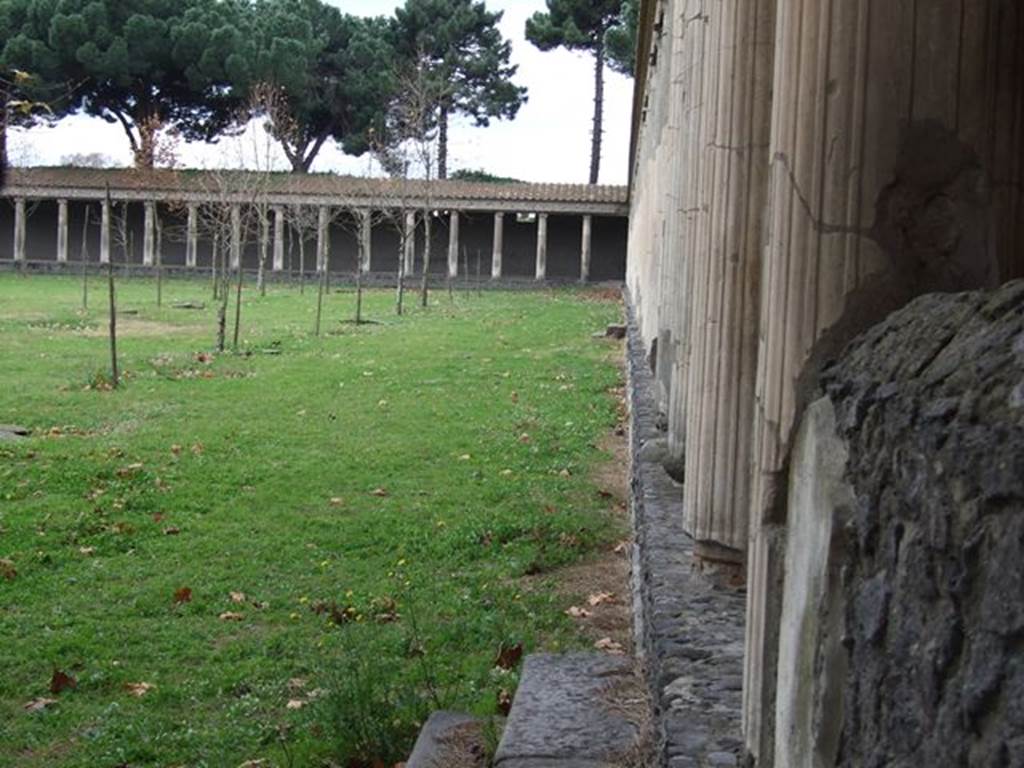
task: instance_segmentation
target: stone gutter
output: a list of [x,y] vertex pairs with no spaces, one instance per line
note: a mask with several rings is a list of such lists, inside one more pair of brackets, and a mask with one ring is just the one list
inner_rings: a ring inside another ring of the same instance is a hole
[[671,479],[658,462],[643,457],[641,449],[647,441],[664,436],[658,428],[659,414],[653,392],[653,379],[628,295],[625,299],[628,322],[626,360],[631,462],[630,506],[635,540],[633,560],[634,623],[637,653],[641,656],[652,700],[656,743],[656,765],[671,768],[694,768],[738,766],[742,752],[741,721],[745,596],[742,591],[716,585],[698,572],[693,555],[694,542],[682,527],[682,486]]

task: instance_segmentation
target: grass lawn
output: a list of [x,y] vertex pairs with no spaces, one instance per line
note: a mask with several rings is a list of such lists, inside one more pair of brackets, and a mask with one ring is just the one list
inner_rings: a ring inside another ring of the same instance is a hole
[[[381,323],[357,327],[339,322],[353,307],[352,293],[333,292],[326,301],[323,337],[312,336],[316,293],[274,286],[265,298],[246,290],[240,351],[207,359],[214,337],[214,314],[206,282],[164,281],[164,309],[157,309],[152,281],[119,281],[120,358],[128,383],[116,393],[101,387],[108,364],[105,285],[93,278],[89,312],[80,312],[80,283],[72,277],[0,275],[0,422],[30,427],[34,436],[0,446],[0,766],[211,766],[360,765],[404,760],[422,717],[439,706],[493,714],[498,697],[514,689],[517,673],[494,665],[500,649],[563,649],[585,643],[556,588],[559,569],[607,550],[624,535],[621,516],[599,492],[592,473],[608,456],[598,446],[618,418],[616,347],[590,335],[621,316],[616,302],[571,290],[532,293],[436,294],[430,307],[395,317],[391,291],[369,292],[366,315]],[[76,687],[50,693],[55,669],[75,678]],[[207,302],[201,311],[171,308],[181,299]]]

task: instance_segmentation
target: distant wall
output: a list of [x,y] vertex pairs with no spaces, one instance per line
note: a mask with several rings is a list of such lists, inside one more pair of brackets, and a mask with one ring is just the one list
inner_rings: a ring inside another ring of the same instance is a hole
[[[625,278],[627,218],[611,216],[593,216],[591,281],[617,281]],[[580,278],[582,215],[549,215],[547,262],[547,276],[556,279]],[[474,276],[478,256],[482,276],[490,278],[494,231],[494,213],[470,211],[460,213],[460,274],[468,260],[469,274]],[[537,246],[537,221],[518,221],[515,213],[504,214],[503,277],[534,277]],[[51,199],[35,203],[29,200],[26,233],[26,253],[29,261],[55,261],[57,245],[57,203]],[[78,262],[81,252],[84,219],[87,209],[91,218],[85,234],[89,260],[99,260],[99,203],[69,202],[69,261]],[[340,215],[330,226],[330,270],[337,272],[354,272],[357,258],[358,223]],[[163,264],[170,266],[185,266],[186,214],[165,205],[157,205],[163,228]],[[382,220],[375,223],[371,245],[371,271],[386,273],[396,271],[400,238],[394,222]],[[116,261],[142,264],[144,204],[136,202],[128,205],[129,254],[125,255],[118,237],[111,238]],[[439,276],[447,273],[449,222],[447,212],[434,216],[430,272]],[[0,261],[13,259],[14,206],[12,200],[0,200]],[[286,232],[284,270],[295,273],[299,268],[299,244],[296,235]],[[197,256],[198,267],[210,267],[212,242],[200,233]],[[242,261],[247,269],[257,269],[259,248],[257,242],[247,241]],[[316,232],[309,232],[305,247],[305,268],[315,270]],[[417,223],[416,273],[422,269],[425,235],[422,220]],[[115,211],[121,211],[121,203],[115,203]]]

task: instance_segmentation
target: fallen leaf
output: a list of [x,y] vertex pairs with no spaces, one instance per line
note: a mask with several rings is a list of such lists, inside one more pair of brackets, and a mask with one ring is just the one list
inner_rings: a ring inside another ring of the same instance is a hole
[[54,670],[49,687],[50,692],[54,694],[58,694],[67,689],[73,689],[77,687],[77,682],[75,678],[58,670]]
[[143,469],[143,463],[134,463],[118,469],[116,473],[119,477],[125,478],[133,475]]
[[96,550],[95,547],[79,547],[79,553],[84,556],[89,557],[95,554]]
[[24,709],[28,712],[33,713],[42,711],[51,706],[58,703],[56,699],[46,698],[37,698],[25,704]]
[[0,559],[0,575],[2,575],[4,579],[10,581],[15,579],[17,575],[17,571],[13,562],[8,559]]
[[559,473],[560,476],[566,478],[571,477],[571,472],[567,469],[562,469]]
[[588,602],[591,607],[595,607],[602,604],[615,602],[615,597],[614,593],[601,592],[590,595],[588,599]]
[[192,600],[192,590],[188,587],[181,587],[175,591],[173,598],[174,604],[179,604],[189,602]]
[[613,552],[617,554],[623,554],[627,552],[630,545],[630,542],[627,540],[623,540],[614,547]]
[[564,612],[569,616],[573,618],[582,619],[589,618],[591,614],[588,610],[576,606],[572,606]]
[[600,489],[602,490],[598,490],[598,496],[603,499],[609,499],[613,497],[612,493],[606,490]]
[[131,695],[140,698],[146,695],[150,691],[154,689],[155,685],[145,682],[140,682],[136,683],[126,683],[123,688]]
[[179,535],[181,531],[178,527],[174,526],[170,526],[162,530],[163,534],[168,536]]
[[244,621],[244,615],[240,613],[234,612],[224,612],[219,615],[219,619],[223,621]]
[[513,668],[517,665],[523,654],[523,647],[521,643],[510,646],[502,645],[494,662],[494,666],[502,669],[509,670]]
[[333,506],[342,506],[345,502],[344,498],[340,497],[332,497],[330,500],[330,504]]
[[287,703],[286,708],[289,710],[297,710],[302,708],[308,703],[304,700],[298,699],[290,699]]
[[459,457],[460,462],[461,461],[468,461],[472,458],[470,454],[464,454]]
[[625,652],[622,645],[608,637],[596,641],[594,645],[596,649],[605,651],[613,655],[624,655]]
[[179,456],[182,451],[182,446],[177,444],[173,444],[170,449],[171,453],[175,456]]
[[230,600],[235,603],[244,603],[246,600],[246,596],[244,593],[236,591],[231,591],[229,594]]
[[152,518],[153,522],[159,523],[163,521],[165,517],[164,513],[156,512],[158,513],[153,513]]
[[523,444],[527,444],[531,442],[530,434],[524,433],[519,437],[519,442]]
[[191,448],[191,452],[196,456],[201,456],[204,452],[204,448],[203,443],[199,442],[194,444],[193,444]]
[[519,397],[517,392],[514,390],[511,394],[511,401],[514,403],[518,403]]
[[389,496],[389,492],[383,487],[379,487],[372,491],[372,495],[378,497],[385,497]]
[[510,476],[513,474],[513,470],[509,469],[503,469],[500,474],[503,476]]
[[496,702],[499,713],[507,717],[512,707],[512,693],[503,687],[496,693]]
[[305,678],[296,677],[290,679],[287,684],[288,688],[292,690],[303,690],[307,685],[309,681]]

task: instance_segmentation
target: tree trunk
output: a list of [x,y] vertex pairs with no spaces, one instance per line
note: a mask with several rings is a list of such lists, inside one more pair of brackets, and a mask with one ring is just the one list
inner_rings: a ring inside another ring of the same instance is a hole
[[215,232],[213,236],[211,256],[212,296],[213,300],[217,300],[219,297],[220,286],[218,273],[219,269],[219,250],[219,233]]
[[155,217],[156,241],[156,251],[155,255],[157,288],[157,308],[162,307],[162,279],[163,275],[162,266],[162,248],[163,228],[157,211]]
[[[233,349],[237,351],[239,342],[240,326],[240,318],[242,299],[242,291],[244,272],[241,258],[239,258],[236,293],[235,317],[234,321],[233,338]],[[244,254],[244,237],[241,245],[240,252]]]
[[260,231],[259,258],[257,280],[257,286],[261,296],[266,296],[265,269],[268,254],[269,240],[269,219],[265,206],[261,205],[259,209]]
[[404,285],[405,268],[404,253],[405,249],[404,245],[405,239],[404,237],[400,239],[400,246],[399,251],[396,293],[396,315],[403,315]]
[[429,272],[431,257],[432,218],[430,210],[424,211],[424,224],[425,234],[421,289],[421,306],[425,309],[428,305]]
[[84,206],[84,215],[82,231],[82,240],[80,248],[80,260],[82,267],[82,308],[83,312],[88,311],[88,246],[87,239],[88,235],[89,209],[88,202]]
[[319,338],[321,331],[322,306],[325,288],[326,276],[327,272],[326,269],[322,269],[319,274],[319,278],[315,327],[315,335]]
[[300,232],[298,236],[299,250],[299,274],[300,294],[304,294],[305,270],[305,240],[304,233]]
[[229,290],[226,266],[227,258],[227,246],[220,246],[218,237],[216,234],[213,242],[215,242],[213,258],[218,285],[217,291],[219,296],[217,342],[217,351],[223,353],[226,346],[226,330]]
[[8,165],[7,142],[8,114],[8,105],[9,95],[6,88],[0,88],[0,188],[4,183]]
[[598,36],[598,41],[594,50],[595,60],[595,87],[593,125],[589,184],[598,184],[600,166],[603,125],[603,104],[605,48],[602,35]]
[[449,112],[446,106],[440,107],[439,123],[438,146],[438,178],[443,180],[448,178],[448,132]]

